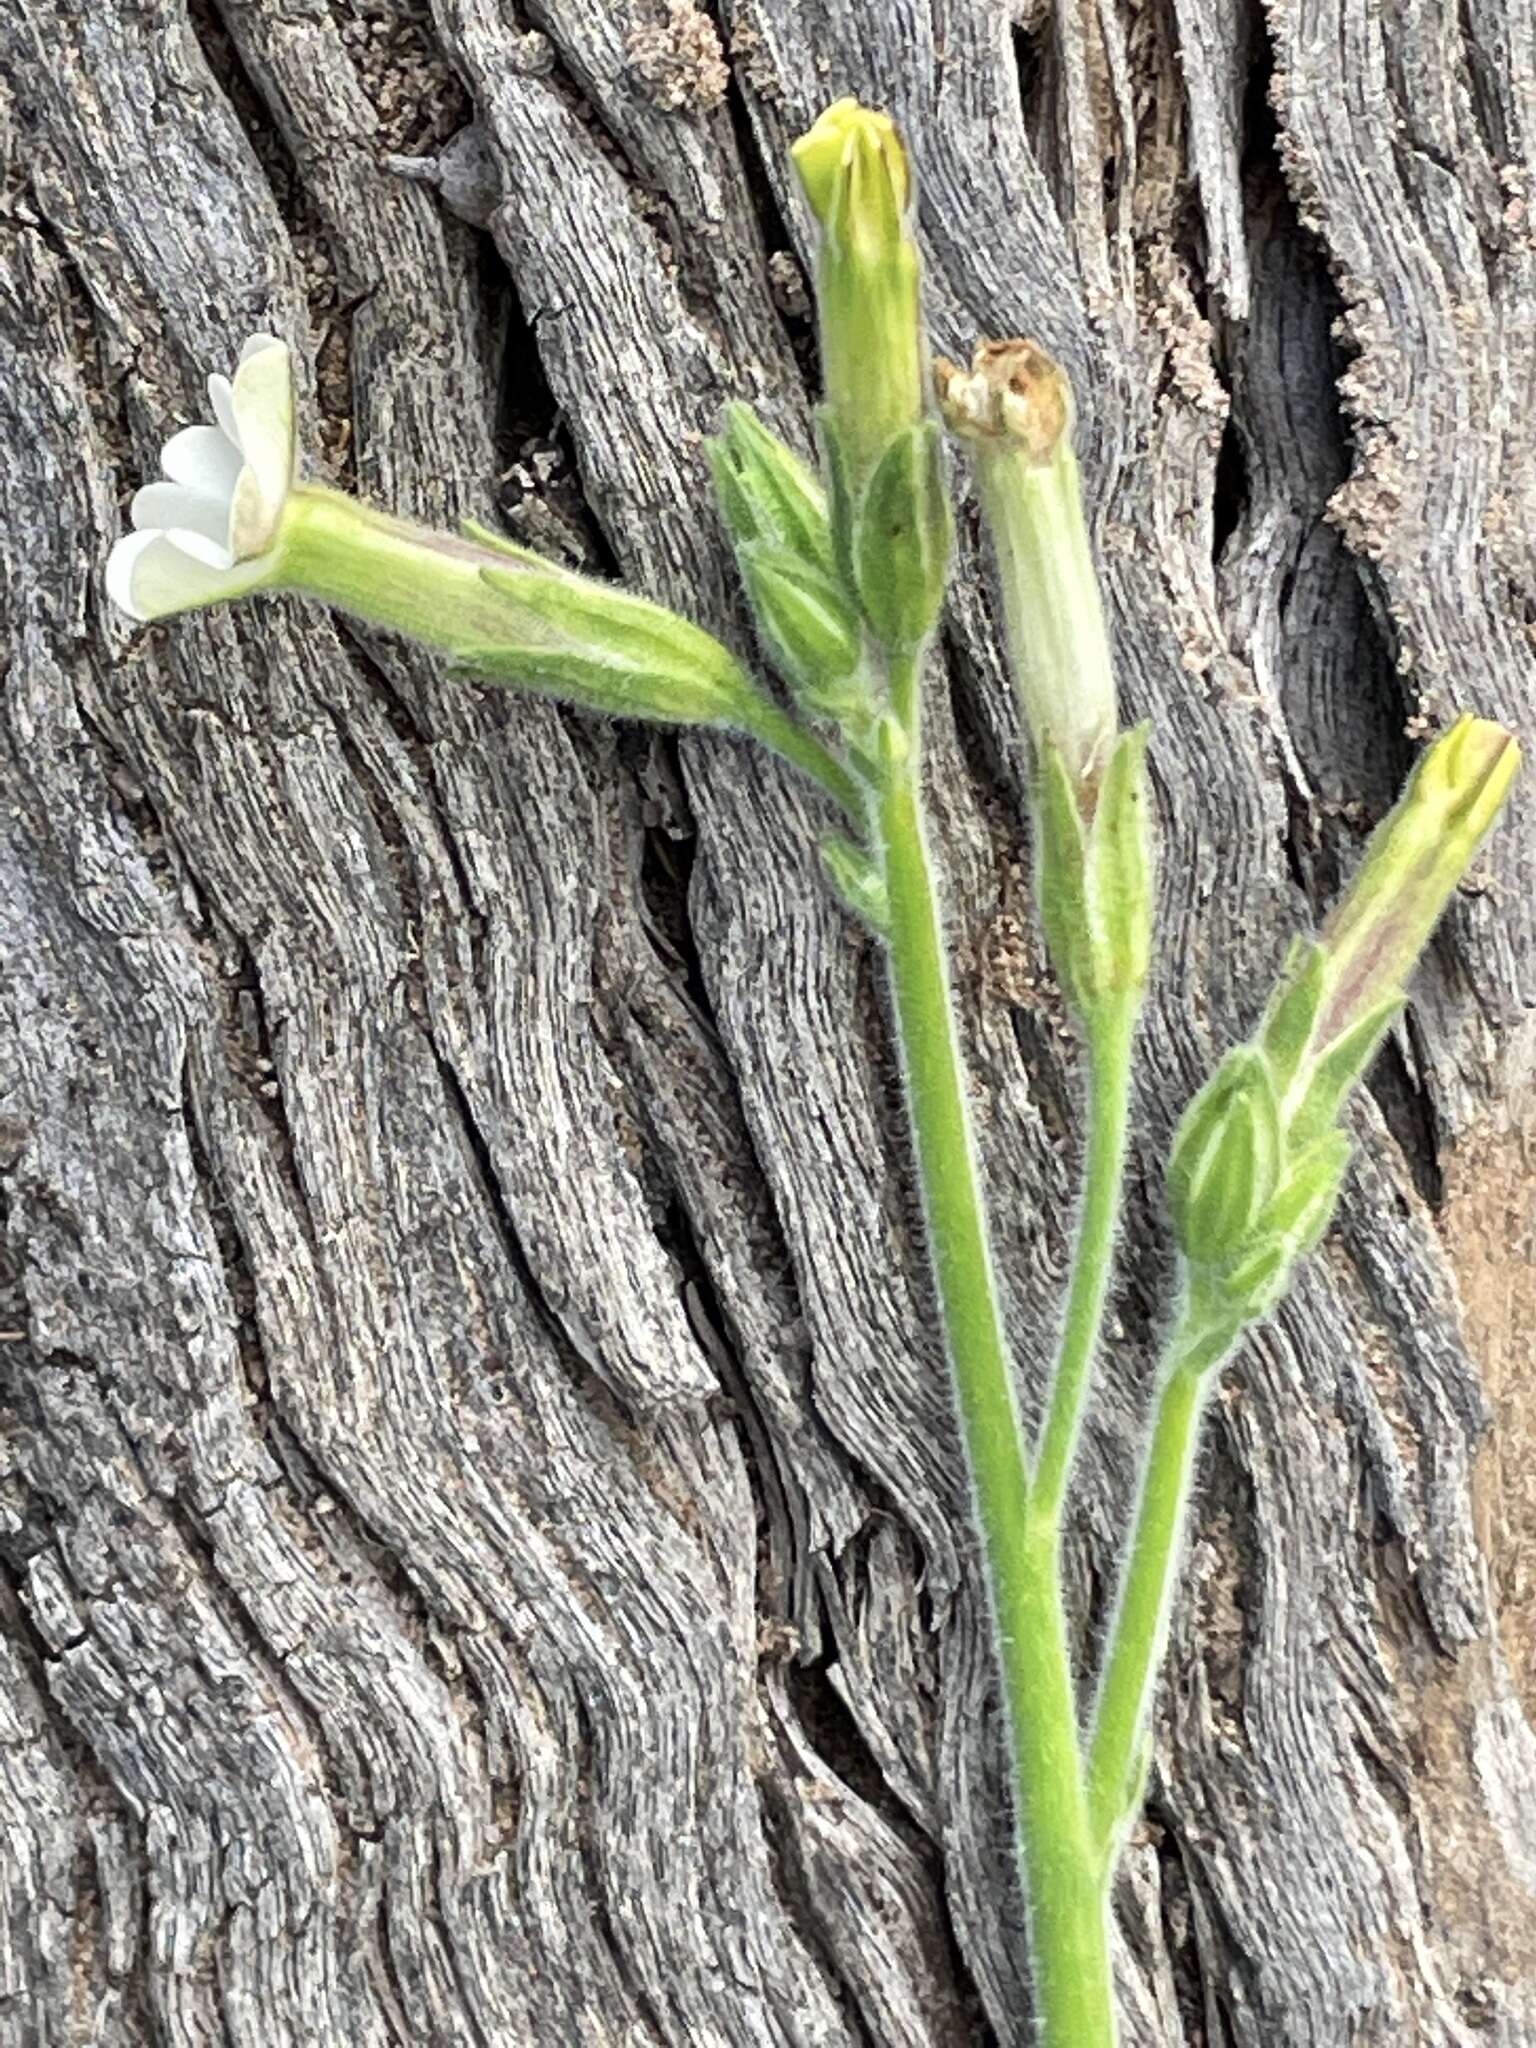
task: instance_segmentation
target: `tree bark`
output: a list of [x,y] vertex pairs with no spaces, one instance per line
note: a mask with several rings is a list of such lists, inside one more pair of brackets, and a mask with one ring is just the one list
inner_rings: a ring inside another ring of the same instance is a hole
[[[1075,1494],[1074,1601],[1091,1660],[1170,1288],[1157,1166],[1172,1119],[1222,1047],[1251,1026],[1292,931],[1332,895],[1426,730],[1465,706],[1536,731],[1536,28],[1529,0],[1022,0],[725,0],[283,0],[16,0],[0,24],[6,86],[0,461],[6,646],[1,833],[0,2041],[18,2048],[546,2043],[915,2048],[1031,2039],[992,1669],[874,954],[817,879],[821,800],[745,744],[628,732],[468,682],[406,647],[287,600],[136,631],[106,608],[99,574],[129,490],[253,328],[294,339],[315,469],[407,514],[488,517],[743,637],[699,441],[737,395],[804,440],[811,384],[806,222],[785,178],[786,141],[845,90],[896,112],[918,160],[935,345],[1029,332],[1069,366],[1127,709],[1152,720],[1162,853],[1161,978],[1147,1029],[1114,1335]],[[1117,1963],[1129,2048],[1536,2040],[1536,1542],[1533,1200],[1536,812],[1528,787],[1449,923],[1356,1120],[1361,1160],[1328,1246],[1229,1377],[1209,1436],[1143,1824],[1117,1890]],[[1012,1327],[1032,1404],[1059,1304],[1077,1139],[1071,1046],[1030,926],[1018,735],[971,518],[938,680],[932,793]]]

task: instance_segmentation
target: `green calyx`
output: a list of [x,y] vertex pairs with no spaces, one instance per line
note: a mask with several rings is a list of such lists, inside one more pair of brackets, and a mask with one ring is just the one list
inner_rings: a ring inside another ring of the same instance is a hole
[[953,541],[953,519],[943,471],[942,436],[936,420],[922,420],[899,431],[884,450],[862,493],[853,522],[850,553],[854,580],[863,612],[873,632],[890,651],[905,655],[921,648],[935,628],[943,602]]
[[792,689],[800,709],[852,735],[866,726],[875,709],[866,668],[864,628],[845,568],[847,550],[834,542],[833,519],[826,492],[812,468],[768,430],[748,406],[738,403],[729,408],[725,434],[707,446],[719,499],[766,654]]
[[758,693],[725,647],[706,632],[660,607],[613,589],[565,577],[484,566],[480,582],[507,603],[507,639],[490,639],[461,653],[465,664],[488,676],[540,686],[600,712],[685,724],[738,725]]
[[1208,1316],[1233,1332],[1268,1313],[1284,1294],[1296,1265],[1318,1245],[1331,1218],[1353,1150],[1348,1135],[1331,1124],[1343,1096],[1334,1096],[1327,1129],[1318,1130],[1312,1114],[1287,1115],[1268,1048],[1262,1043],[1237,1047],[1229,1053],[1180,1121],[1167,1168],[1167,1193],[1180,1247]]
[[1257,1236],[1283,1242],[1293,1260],[1307,1255],[1319,1244],[1329,1222],[1354,1149],[1347,1134],[1335,1128],[1299,1151],[1292,1147],[1286,1170],[1258,1220]]
[[1241,1329],[1270,1313],[1283,1297],[1300,1262],[1318,1246],[1332,1217],[1354,1150],[1345,1132],[1335,1130],[1294,1158],[1235,1250],[1224,1260],[1191,1261],[1192,1294],[1200,1306],[1200,1320],[1223,1335],[1219,1350],[1223,1352]]
[[1294,1104],[1290,1112],[1288,1128],[1292,1145],[1305,1147],[1333,1127],[1354,1087],[1365,1077],[1389,1028],[1402,1011],[1405,999],[1401,991],[1393,991],[1361,1015],[1302,1069],[1292,1085]]
[[886,883],[878,861],[843,835],[832,835],[821,841],[820,852],[824,866],[836,892],[843,904],[882,937],[889,931],[889,897]]
[[1283,1162],[1283,1136],[1272,1081],[1262,1054],[1245,1045],[1229,1053],[1191,1105],[1178,1129],[1168,1167],[1166,1186],[1182,1249],[1193,1264],[1218,1268],[1245,1254],[1259,1218],[1277,1188]]
[[1146,779],[1147,728],[1140,727],[1117,737],[1091,816],[1082,814],[1079,791],[1058,749],[1047,740],[1040,749],[1036,766],[1037,896],[1042,928],[1056,974],[1075,1011],[1088,1023],[1107,1005],[1137,1001],[1145,986],[1149,966],[1155,886]]

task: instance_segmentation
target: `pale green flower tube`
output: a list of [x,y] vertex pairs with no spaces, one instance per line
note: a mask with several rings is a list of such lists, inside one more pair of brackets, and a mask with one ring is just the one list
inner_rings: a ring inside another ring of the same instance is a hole
[[1067,377],[1041,349],[1027,339],[983,343],[967,372],[942,359],[934,367],[945,425],[969,446],[974,459],[986,524],[997,558],[1010,660],[1028,729],[1037,749],[1056,748],[1083,815],[1090,816],[1119,731],[1116,692],[1103,611],[1082,508],[1078,466],[1072,445],[1073,402]]

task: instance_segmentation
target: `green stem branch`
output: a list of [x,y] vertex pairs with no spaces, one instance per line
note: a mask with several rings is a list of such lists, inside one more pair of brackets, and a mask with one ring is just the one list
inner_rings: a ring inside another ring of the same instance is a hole
[[1139,1003],[1128,995],[1098,1010],[1089,1020],[1089,1131],[1082,1203],[1075,1236],[1073,1267],[1045,1424],[1042,1431],[1034,1478],[1036,1514],[1043,1520],[1059,1523],[1099,1339],[1111,1274],[1125,1163],[1133,1046]]
[[817,737],[764,696],[752,709],[749,731],[757,738],[821,786],[836,801],[851,821],[862,829],[866,820],[866,800],[857,779]]
[[1112,2048],[1116,2037],[1104,1862],[1096,1850],[1088,1813],[1067,1632],[1056,1572],[1054,1529],[1036,1518],[993,1268],[944,949],[942,923],[920,809],[916,697],[907,724],[912,743],[908,760],[889,769],[879,803],[879,832],[889,904],[889,967],[931,1254],[986,1559],[1011,1736],[1039,2036],[1044,2048]]
[[1112,1856],[1115,1840],[1140,1802],[1144,1774],[1141,1751],[1177,1582],[1179,1556],[1205,1404],[1219,1365],[1232,1341],[1228,1333],[1215,1334],[1187,1300],[1166,1352],[1160,1379],[1152,1439],[1143,1465],[1130,1549],[1124,1565],[1092,1727],[1087,1772],[1093,1831],[1102,1852]]

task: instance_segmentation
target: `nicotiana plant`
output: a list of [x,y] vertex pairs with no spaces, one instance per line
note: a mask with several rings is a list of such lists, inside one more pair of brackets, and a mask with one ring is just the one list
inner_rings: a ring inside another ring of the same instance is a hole
[[[1519,760],[1514,739],[1496,724],[1464,715],[1428,749],[1322,932],[1298,939],[1250,1041],[1228,1052],[1178,1125],[1165,1177],[1180,1274],[1151,1403],[1150,1437],[1118,1562],[1118,1589],[1091,1698],[1078,1698],[1063,1594],[1062,1519],[1100,1336],[1122,1194],[1133,1048],[1151,951],[1154,884],[1144,730],[1123,730],[1072,448],[1072,398],[1062,372],[1029,341],[987,342],[968,369],[931,361],[925,344],[909,162],[888,118],[843,100],[794,146],[795,168],[819,229],[816,279],[824,392],[813,468],[738,404],[709,450],[718,497],[767,657],[788,691],[788,710],[716,638],[652,602],[571,573],[473,524],[450,536],[399,521],[300,477],[289,350],[269,335],[249,341],[233,378],[208,380],[216,424],[187,427],[164,447],[165,479],[142,488],[106,572],[111,598],[141,621],[274,589],[302,593],[441,649],[467,670],[615,715],[752,733],[817,783],[841,815],[820,846],[829,881],[884,945],[940,1313],[985,1560],[1011,1752],[1037,2032],[1048,2048],[1102,2048],[1116,2037],[1107,1906],[1120,1849],[1144,1796],[1150,1698],[1165,1638],[1203,1405],[1243,1333],[1274,1308],[1330,1221],[1350,1159],[1340,1113],[1402,1003],[1404,982],[1505,799]],[[1023,1430],[991,1251],[921,787],[924,669],[943,603],[953,535],[943,456],[945,428],[969,454],[996,558],[1009,657],[1032,744],[1036,904],[1046,948],[1086,1046],[1086,1149],[1067,1298],[1039,1433]]]

